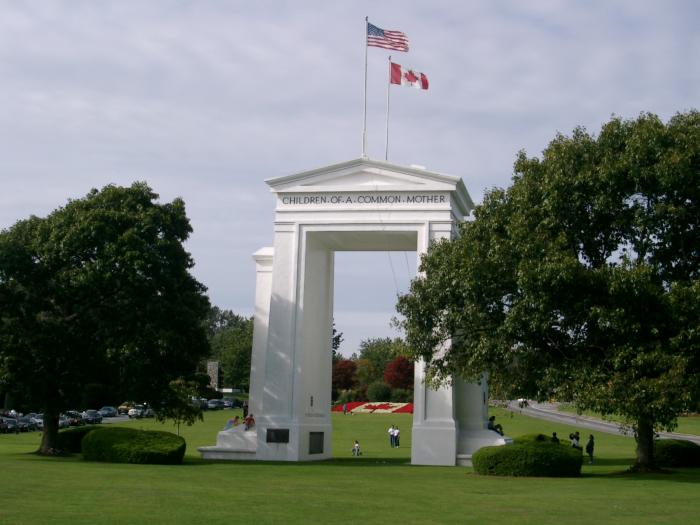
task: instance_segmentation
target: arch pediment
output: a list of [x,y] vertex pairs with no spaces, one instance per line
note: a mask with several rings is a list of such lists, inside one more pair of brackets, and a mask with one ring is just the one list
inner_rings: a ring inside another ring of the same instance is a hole
[[473,203],[461,178],[432,171],[418,167],[407,167],[369,159],[357,159],[290,175],[265,180],[272,192],[278,194],[329,194],[366,192],[377,193],[418,192],[422,193],[441,192],[450,192],[452,201],[459,209],[458,214],[466,217],[473,208]]

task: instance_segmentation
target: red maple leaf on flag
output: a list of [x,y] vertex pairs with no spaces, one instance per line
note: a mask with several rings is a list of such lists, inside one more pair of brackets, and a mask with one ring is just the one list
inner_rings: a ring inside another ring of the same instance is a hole
[[404,77],[408,82],[412,84],[416,82],[418,78],[412,70],[408,70],[404,75]]

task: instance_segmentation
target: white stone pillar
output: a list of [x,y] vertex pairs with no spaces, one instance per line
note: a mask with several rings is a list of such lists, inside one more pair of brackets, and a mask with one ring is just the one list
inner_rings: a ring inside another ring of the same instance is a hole
[[[420,362],[415,364],[414,381],[414,407],[412,441],[412,464],[421,465],[455,465],[457,450],[457,427],[454,416],[454,397],[452,387],[448,385],[437,389],[430,388],[425,385],[424,363]],[[445,238],[450,238],[452,234],[452,222],[431,222],[428,226],[428,235],[423,240],[419,239],[418,253],[419,261],[422,254],[426,253],[430,242]]]
[[332,311],[333,252],[324,247],[322,240],[307,233],[303,226],[280,222],[275,227],[274,258],[272,272],[270,309],[264,368],[265,372],[261,406],[255,415],[258,429],[257,460],[296,461],[326,459],[332,457],[331,439],[332,427],[329,413],[331,386],[331,354],[330,350]]
[[252,346],[249,405],[249,412],[255,415],[261,413],[263,390],[265,379],[265,357],[267,346],[272,279],[272,270],[274,251],[273,247],[264,247],[253,254],[256,265],[256,285],[255,306],[253,320],[253,346]]

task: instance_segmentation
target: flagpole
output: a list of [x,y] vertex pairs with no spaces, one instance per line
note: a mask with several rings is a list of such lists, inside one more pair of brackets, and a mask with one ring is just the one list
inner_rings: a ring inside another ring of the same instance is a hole
[[385,161],[388,161],[389,137],[389,121],[390,99],[391,73],[391,55],[388,58],[389,71],[387,87],[386,108],[386,127],[385,150]]
[[365,28],[364,40],[365,52],[364,77],[364,104],[363,121],[362,144],[362,159],[367,158],[366,151],[366,145],[367,141],[366,137],[367,117],[367,82],[368,60],[368,47],[367,43],[368,27],[368,15],[364,18],[366,23]]

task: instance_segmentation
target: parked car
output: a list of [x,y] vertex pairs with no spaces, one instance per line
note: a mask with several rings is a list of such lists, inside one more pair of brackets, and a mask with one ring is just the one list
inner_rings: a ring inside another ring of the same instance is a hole
[[100,409],[99,410],[100,415],[104,418],[113,417],[115,417],[119,415],[117,408],[116,408],[112,406],[105,406]]
[[97,424],[101,423],[103,418],[100,413],[96,410],[92,409],[87,409],[89,410],[84,411],[81,415],[85,424]]
[[43,414],[28,414],[28,416],[33,422],[36,426],[38,431],[39,430],[43,430],[44,425],[43,422]]
[[204,398],[192,397],[191,399],[193,406],[198,407],[202,410],[206,410],[208,407],[208,402],[206,398]]
[[0,417],[0,431],[3,433],[19,433],[19,429],[16,418],[6,417]]
[[20,432],[25,432],[36,431],[37,427],[33,420],[27,416],[22,416],[17,419],[17,425]]
[[64,413],[65,416],[68,420],[70,426],[78,426],[85,425],[81,415],[78,411],[73,410],[69,410]]
[[135,406],[135,403],[131,401],[125,401],[125,402],[118,406],[117,409],[119,414],[128,414],[129,410]]
[[128,417],[131,418],[140,418],[144,417],[145,408],[144,405],[137,404],[128,410]]
[[222,399],[210,399],[207,404],[207,408],[210,410],[219,410],[224,408],[225,407],[224,402]]

